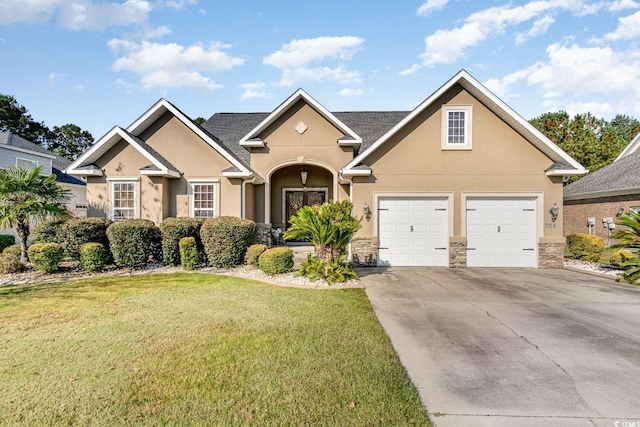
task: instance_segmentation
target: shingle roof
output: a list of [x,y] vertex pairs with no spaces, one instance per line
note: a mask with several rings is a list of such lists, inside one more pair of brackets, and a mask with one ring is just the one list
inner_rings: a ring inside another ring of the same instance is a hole
[[[268,117],[270,113],[217,113],[210,117],[201,127],[216,137],[228,150],[236,155],[248,167],[251,153],[239,145],[239,141],[248,133]],[[333,113],[336,117],[361,137],[363,141],[361,149],[366,148],[407,115],[408,111],[398,111],[394,112],[343,112]]]
[[53,169],[52,167],[52,171],[56,176],[56,182],[63,183],[85,186],[87,186],[85,182],[77,178],[67,174],[58,169],[54,167]]
[[640,150],[621,158],[607,166],[591,173],[576,181],[564,187],[564,198],[579,199],[582,195],[586,198],[596,196],[600,193],[625,192],[640,192]]

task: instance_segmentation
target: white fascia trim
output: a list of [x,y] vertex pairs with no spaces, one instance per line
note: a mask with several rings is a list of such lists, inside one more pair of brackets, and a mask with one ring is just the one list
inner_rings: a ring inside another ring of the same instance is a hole
[[572,170],[574,169],[565,170],[561,169],[557,169],[555,170],[551,170],[546,172],[547,177],[548,176],[566,176],[583,175],[589,172],[590,171],[586,169]]
[[311,106],[326,119],[333,124],[345,134],[350,136],[354,139],[353,143],[362,143],[362,138],[353,131],[301,88],[300,88],[286,100],[281,104],[259,124],[240,140],[240,146],[247,146],[254,139],[294,104],[299,100],[302,99]]
[[[88,150],[76,159],[66,170],[68,174],[75,175],[94,175],[82,170],[76,170],[76,168],[80,167],[82,164],[87,163],[87,160],[92,158],[93,155],[106,144],[110,143],[110,141],[118,132],[119,126],[115,126],[102,137]],[[113,144],[111,142],[111,147]]]
[[239,144],[244,147],[255,148],[261,148],[265,147],[265,143],[262,139],[254,138],[255,139],[250,139],[245,141],[241,141]]
[[[13,146],[9,145],[5,145],[7,146],[3,146],[4,148],[18,152],[28,154],[35,156],[46,157],[44,158],[52,159],[56,159],[55,155],[46,154],[31,150]],[[28,160],[30,159],[26,159],[24,160]]]
[[367,170],[359,169],[344,169],[340,171],[340,175],[347,177],[364,177],[371,176],[372,172],[371,168]]
[[103,174],[102,170],[97,169],[87,170],[75,170],[67,169],[65,172],[66,174],[78,176],[103,176]]
[[345,169],[351,168],[358,164],[362,163],[364,159],[400,130],[456,84],[460,84],[467,90],[469,85],[482,94],[499,109],[503,111],[540,141],[546,145],[570,165],[576,169],[583,170],[584,168],[570,156],[562,150],[539,131],[480,83],[467,72],[465,70],[461,70],[453,77],[413,110],[403,119],[374,143],[366,150],[346,165]]
[[148,120],[154,121],[165,112],[159,113],[160,109],[171,112],[177,118],[185,125],[208,144],[215,150],[236,167],[248,173],[250,173],[245,166],[232,156],[215,141],[211,138],[189,119],[169,102],[163,97],[139,118],[128,127],[127,131],[137,136],[141,132],[148,127]]
[[622,151],[616,158],[613,162],[617,161],[625,156],[634,152],[639,148],[640,148],[640,133],[638,133]]
[[132,182],[136,182],[140,181],[140,178],[138,177],[108,177],[107,179],[106,177],[106,181],[117,181]]
[[147,170],[141,170],[140,173],[141,175],[152,176],[158,176],[170,178],[180,178],[180,173],[166,169],[164,170],[159,171]]
[[622,196],[627,195],[636,194],[640,194],[640,188],[631,188],[615,190],[608,190],[585,193],[577,195],[564,196],[563,199],[564,201],[568,201],[588,199],[594,199],[606,197]]

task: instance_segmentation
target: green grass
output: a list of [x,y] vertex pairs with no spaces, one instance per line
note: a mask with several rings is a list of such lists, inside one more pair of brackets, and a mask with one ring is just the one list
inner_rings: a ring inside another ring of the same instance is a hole
[[246,425],[265,426],[296,425],[375,426],[430,425],[426,412],[361,289],[323,291],[276,287],[237,278],[199,274],[175,274],[93,279],[41,285],[28,285],[0,288],[0,425]]

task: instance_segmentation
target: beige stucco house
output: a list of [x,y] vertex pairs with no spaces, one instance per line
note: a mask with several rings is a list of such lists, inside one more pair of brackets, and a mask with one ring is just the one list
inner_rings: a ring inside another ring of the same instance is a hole
[[252,219],[259,225],[261,240],[270,244],[273,229],[285,229],[290,216],[301,206],[331,200],[352,200],[356,214],[366,217],[350,248],[353,259],[360,264],[387,266],[486,266],[561,267],[564,241],[562,226],[562,181],[565,176],[585,173],[582,167],[466,72],[462,70],[411,112],[331,112],[300,88],[270,113],[216,113],[200,127],[169,102],[161,99],[127,128],[114,127],[66,170],[69,174],[86,176],[90,216],[108,215],[117,220],[123,218],[147,218],[157,223],[170,216],[214,217],[222,214]]

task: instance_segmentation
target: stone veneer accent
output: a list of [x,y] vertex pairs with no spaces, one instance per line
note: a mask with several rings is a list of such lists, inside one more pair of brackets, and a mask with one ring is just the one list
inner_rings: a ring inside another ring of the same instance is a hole
[[271,234],[271,224],[257,224],[257,243],[266,245],[269,248],[273,246]]
[[377,267],[378,239],[374,235],[373,237],[358,237],[351,241],[351,247],[352,259],[355,265],[359,267]]
[[543,269],[559,269],[563,267],[565,243],[538,243],[538,268]]
[[467,259],[467,244],[466,240],[454,241],[456,240],[450,240],[449,245],[449,268],[462,268],[466,267]]

